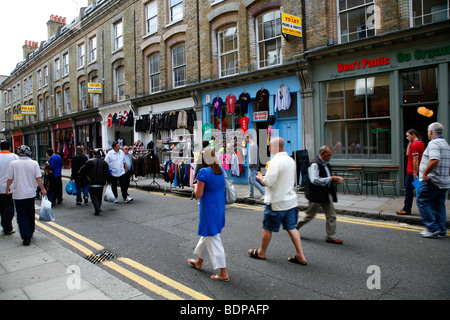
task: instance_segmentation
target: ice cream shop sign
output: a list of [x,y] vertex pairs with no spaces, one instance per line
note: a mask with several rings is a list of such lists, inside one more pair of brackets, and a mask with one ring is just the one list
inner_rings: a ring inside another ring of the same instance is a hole
[[378,58],[372,59],[366,59],[366,58],[352,62],[348,63],[338,63],[337,68],[339,73],[362,69],[364,69],[382,66],[391,64],[390,63],[390,58],[388,57],[383,57],[383,56]]

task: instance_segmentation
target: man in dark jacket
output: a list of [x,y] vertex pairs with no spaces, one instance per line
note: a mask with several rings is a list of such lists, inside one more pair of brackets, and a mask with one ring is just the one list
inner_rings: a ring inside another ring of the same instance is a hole
[[98,215],[101,210],[101,206],[103,194],[103,189],[104,185],[111,182],[111,177],[107,163],[101,158],[100,150],[95,148],[93,153],[94,157],[88,160],[79,170],[78,174],[81,178],[85,178],[89,186],[89,192],[93,204],[95,209],[95,215]]
[[342,240],[336,238],[336,213],[334,207],[333,202],[337,202],[337,197],[334,183],[344,183],[344,178],[337,176],[332,176],[328,163],[332,155],[332,149],[328,146],[322,146],[319,150],[318,156],[313,160],[311,162],[308,169],[308,178],[305,197],[309,200],[309,205],[306,211],[306,215],[301,218],[295,227],[298,229],[308,222],[313,219],[322,206],[326,216],[326,242],[338,244],[343,244]]
[[77,188],[76,205],[81,205],[81,192],[83,192],[84,202],[86,205],[88,202],[88,187],[87,183],[85,179],[78,176],[79,169],[89,160],[85,154],[85,148],[82,146],[76,146],[76,153],[72,159],[72,166],[71,179],[74,180]]

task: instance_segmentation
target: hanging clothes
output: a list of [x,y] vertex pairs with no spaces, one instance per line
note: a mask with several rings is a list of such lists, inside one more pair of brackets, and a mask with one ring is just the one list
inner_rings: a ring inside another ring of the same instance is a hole
[[290,108],[291,100],[290,93],[288,87],[284,85],[282,85],[277,89],[276,93],[274,111],[288,110]]

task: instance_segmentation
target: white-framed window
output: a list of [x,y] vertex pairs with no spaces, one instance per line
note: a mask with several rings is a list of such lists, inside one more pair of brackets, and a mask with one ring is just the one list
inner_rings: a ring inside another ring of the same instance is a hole
[[413,27],[420,26],[425,24],[432,23],[444,20],[450,19],[450,0],[410,0],[410,26]]
[[121,20],[115,23],[113,28],[114,30],[114,45],[113,47],[114,51],[121,50],[119,49],[123,48],[124,41],[123,34],[123,21]]
[[64,55],[63,53],[63,76],[67,76],[69,73],[69,53],[65,53]]
[[258,65],[258,67],[262,68],[273,65],[281,64],[282,60],[281,51],[281,14],[279,10],[274,10],[260,15],[256,20],[257,26],[256,30],[257,36]]
[[59,91],[57,91],[55,95],[56,106],[56,110],[57,116],[62,116],[62,105],[61,92]]
[[28,85],[29,83],[29,91],[28,91],[31,95],[33,92],[33,79],[31,75],[29,78]]
[[[90,93],[90,103],[93,108],[95,108],[99,107],[99,94],[97,93]],[[90,82],[93,83],[99,83],[99,78],[97,76],[93,76],[95,77],[92,77]]]
[[146,31],[146,35],[151,34],[156,32],[158,27],[157,10],[157,1],[155,0],[146,5],[145,9],[146,19],[146,26],[145,24]]
[[125,100],[125,67],[123,66],[119,67],[115,70],[116,89],[117,101],[121,101]]
[[183,19],[183,1],[181,0],[168,0],[169,2],[169,23],[172,23]]
[[55,81],[59,80],[60,78],[60,59],[58,58],[56,58],[54,62],[55,77]]
[[83,81],[79,83],[79,99],[82,111],[87,109],[87,101],[86,96],[87,96],[86,92],[87,92],[86,82],[84,81]]
[[161,90],[161,86],[160,63],[160,55],[161,54],[157,53],[149,57],[148,61],[149,65],[149,92],[152,93],[158,92]]
[[45,66],[43,68],[43,81],[44,79],[43,84],[44,86],[48,85],[48,68],[49,67]]
[[338,21],[339,43],[345,43],[351,41],[368,38],[375,35],[375,8],[373,0],[338,0]]
[[185,45],[183,44],[172,49],[172,69],[173,83],[173,87],[177,87],[185,85],[186,81],[186,68],[185,49]]
[[48,96],[46,97],[45,98],[45,105],[46,113],[46,117],[48,120],[51,116],[50,98],[49,96]]
[[67,86],[64,90],[64,99],[65,113],[68,114],[71,112],[71,105],[70,92],[70,88],[68,87]]
[[94,36],[90,38],[89,39],[89,44],[88,51],[89,49],[88,56],[88,62],[91,63],[97,60],[97,38],[98,37]]
[[219,65],[219,72],[221,77],[232,75],[238,73],[238,31],[236,26],[230,26],[223,29],[218,32],[218,41]]
[[37,72],[37,88],[38,90],[42,88],[42,72],[43,71],[39,70]]
[[24,79],[23,80],[23,95],[25,98],[28,94],[28,82],[27,84],[28,79],[26,78]]
[[39,121],[44,121],[44,102],[42,98],[39,98],[38,102],[39,112]]
[[78,58],[77,60],[77,64],[78,68],[83,68],[85,64],[85,47],[84,43],[79,45],[78,44],[77,53]]

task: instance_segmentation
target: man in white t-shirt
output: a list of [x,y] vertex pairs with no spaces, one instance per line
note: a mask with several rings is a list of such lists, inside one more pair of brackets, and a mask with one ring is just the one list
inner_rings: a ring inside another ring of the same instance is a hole
[[127,183],[126,179],[129,179],[129,176],[125,174],[127,170],[126,165],[125,154],[120,148],[119,142],[115,141],[112,145],[113,150],[109,151],[105,158],[105,162],[108,164],[111,174],[112,181],[111,186],[114,196],[118,199],[117,186],[120,185],[122,194],[123,200],[128,203],[134,199],[128,196],[127,189]]
[[[28,146],[22,145],[17,150],[18,159],[11,162],[8,167],[7,177],[6,194],[12,194],[17,214],[17,220],[21,236],[24,245],[29,245],[35,229],[35,210],[36,182],[41,189],[41,193],[44,197],[47,193],[42,182],[42,175],[38,163],[30,158],[32,154]],[[11,191],[11,186],[14,181],[14,187]]]
[[298,217],[297,206],[297,196],[294,190],[296,171],[296,166],[295,162],[284,150],[284,140],[279,137],[270,140],[270,151],[273,156],[271,160],[265,176],[259,174],[256,178],[265,188],[264,201],[266,205],[264,211],[263,228],[260,247],[257,249],[251,249],[247,251],[252,258],[266,260],[266,252],[272,236],[272,232],[278,232],[281,224],[286,231],[287,231],[296,250],[296,254],[287,261],[302,265],[307,264],[302,248],[301,238],[296,226]]
[[18,159],[18,156],[10,152],[11,148],[9,141],[1,141],[0,164],[0,211],[1,223],[3,230],[4,235],[12,235],[15,231],[13,230],[12,221],[14,217],[14,203],[11,194],[7,195],[6,192],[7,176],[7,172],[9,164],[13,161]]

